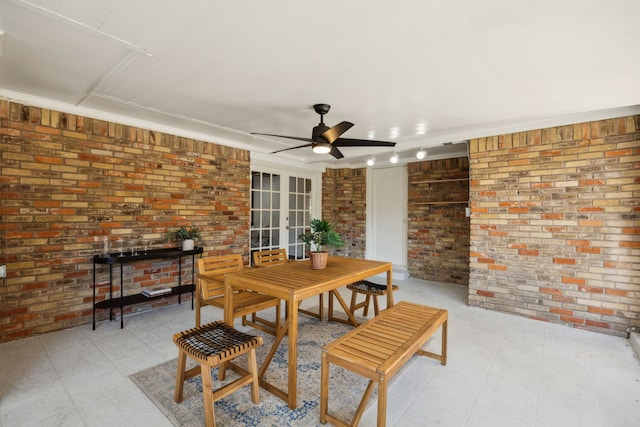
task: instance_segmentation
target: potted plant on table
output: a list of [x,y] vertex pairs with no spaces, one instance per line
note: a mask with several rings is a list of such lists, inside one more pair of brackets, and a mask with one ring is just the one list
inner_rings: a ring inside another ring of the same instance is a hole
[[325,248],[328,247],[339,247],[345,244],[339,234],[335,229],[334,225],[323,219],[312,219],[310,223],[310,232],[298,235],[299,239],[309,246],[309,252],[313,269],[322,269],[326,267],[328,253]]
[[176,230],[169,232],[169,236],[173,239],[181,242],[183,251],[193,250],[195,245],[195,240],[201,238],[200,229],[197,227],[188,227],[182,226]]

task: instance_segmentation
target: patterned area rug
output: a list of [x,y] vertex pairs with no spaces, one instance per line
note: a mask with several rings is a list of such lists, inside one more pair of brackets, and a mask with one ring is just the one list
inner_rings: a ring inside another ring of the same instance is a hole
[[[215,403],[216,422],[222,426],[320,426],[319,413],[321,350],[324,345],[352,330],[350,326],[334,322],[321,322],[308,316],[300,316],[298,342],[298,408],[290,410],[285,402],[260,387],[260,404],[252,404],[249,385],[244,387],[227,397]],[[183,403],[177,404],[173,401],[177,358],[129,376],[176,426],[204,426],[204,411],[200,375],[185,383]],[[329,411],[346,420],[351,420],[367,385],[368,380],[331,364],[330,376]],[[267,371],[267,381],[286,391],[288,345],[285,337]],[[257,350],[258,365],[260,366],[273,342],[274,337],[246,327],[247,332],[253,334],[260,333],[264,338],[264,345]],[[225,383],[238,377],[229,369]],[[238,358],[238,364],[245,366],[246,357]],[[368,405],[375,401],[375,392]],[[214,387],[219,387],[220,383],[215,380]],[[214,369],[214,378],[217,378],[217,369]]]

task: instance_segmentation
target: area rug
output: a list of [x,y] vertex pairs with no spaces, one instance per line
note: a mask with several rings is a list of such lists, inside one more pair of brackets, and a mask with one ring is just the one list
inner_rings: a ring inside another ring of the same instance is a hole
[[[215,409],[217,424],[223,426],[320,426],[319,413],[321,350],[324,345],[348,332],[353,327],[335,322],[320,322],[312,317],[300,316],[299,321],[298,350],[298,407],[294,410],[289,409],[286,403],[264,389],[260,387],[260,404],[252,404],[249,385],[215,403]],[[173,400],[177,359],[175,359],[129,376],[132,380],[160,409],[176,426],[204,426],[204,411],[200,375],[185,383],[183,403],[176,404]],[[369,380],[331,364],[330,376],[329,407],[331,412],[346,420],[352,419]],[[281,344],[266,374],[267,381],[286,391],[288,345],[286,339]],[[243,328],[246,332],[263,335],[264,345],[257,350],[258,365],[260,366],[273,342],[274,337],[249,328]],[[228,371],[225,383],[238,377],[233,371]],[[244,365],[246,358],[241,356],[238,363]],[[218,388],[222,383],[215,380],[214,387]],[[368,404],[375,401],[375,392]],[[214,369],[214,378],[217,379],[217,369]]]

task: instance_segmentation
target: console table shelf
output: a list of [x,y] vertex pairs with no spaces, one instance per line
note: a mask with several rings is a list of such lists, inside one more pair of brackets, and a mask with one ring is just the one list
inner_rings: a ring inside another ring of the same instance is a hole
[[[121,328],[123,328],[123,310],[125,306],[131,305],[178,294],[178,303],[181,304],[181,293],[191,293],[192,297],[191,302],[193,310],[193,293],[195,289],[195,255],[203,253],[203,249],[200,247],[186,252],[179,248],[154,249],[137,253],[126,252],[122,253],[112,253],[108,255],[94,255],[93,260],[93,331],[96,326],[96,309],[110,309],[109,318],[113,320],[111,309],[116,308],[120,309]],[[148,260],[163,259],[178,258],[178,285],[171,288],[171,292],[159,295],[149,296],[142,294],[123,295],[124,286],[123,265],[130,263]],[[109,265],[109,298],[101,301],[96,302],[96,265]],[[191,283],[182,285],[182,258],[191,256]],[[113,296],[113,266],[119,264],[120,274],[120,296]]]
[[171,288],[171,291],[160,295],[150,296],[139,294],[127,295],[123,297],[116,297],[96,302],[95,304],[95,308],[104,309],[113,308],[135,304],[151,300],[169,296],[192,292],[195,290],[195,286],[191,284],[176,286]]

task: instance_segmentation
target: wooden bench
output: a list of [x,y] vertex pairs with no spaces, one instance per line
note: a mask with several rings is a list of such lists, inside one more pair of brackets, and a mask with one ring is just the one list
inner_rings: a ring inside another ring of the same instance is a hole
[[[357,426],[376,383],[378,384],[378,398],[377,427],[384,427],[386,422],[387,388],[390,380],[415,353],[441,361],[442,366],[446,364],[447,333],[448,312],[445,310],[403,301],[383,311],[379,315],[325,346],[322,355],[320,413],[320,420],[323,424],[328,421],[337,426]],[[370,379],[362,399],[350,424],[328,413],[329,377],[329,368],[331,363],[361,375]],[[440,355],[420,349],[442,325],[442,343]]]

